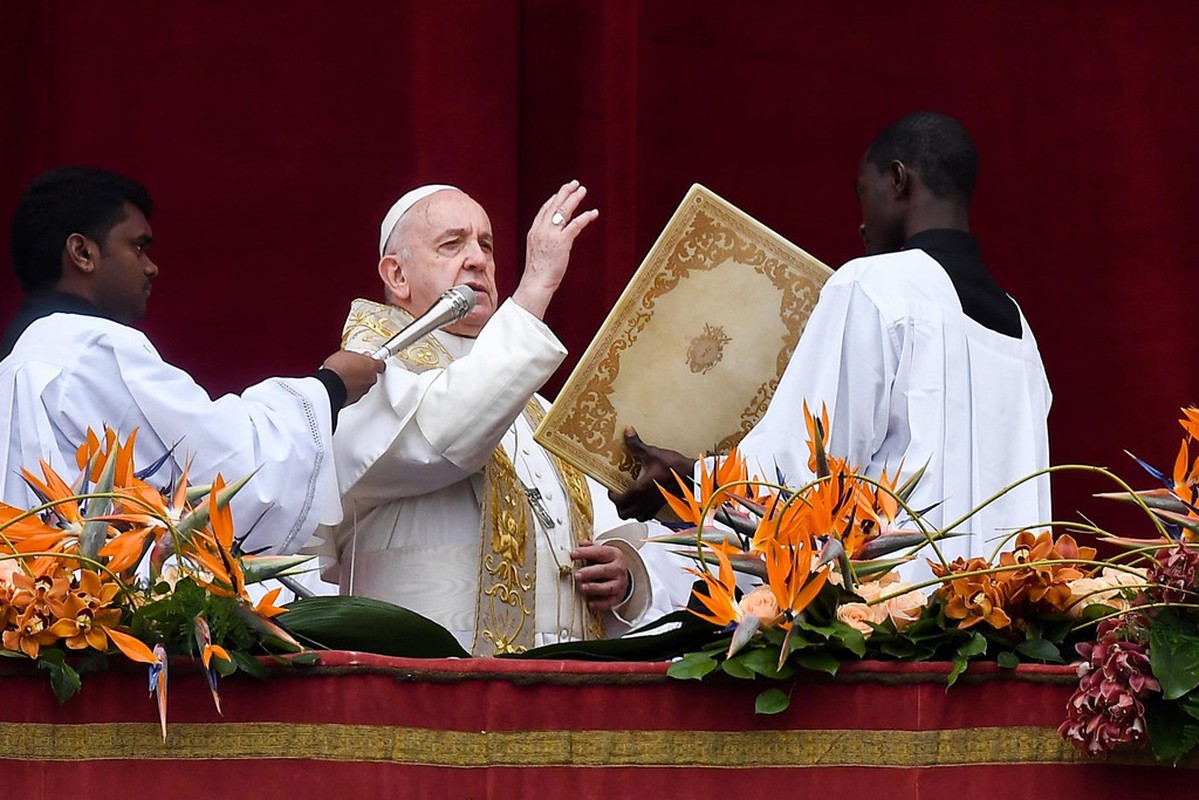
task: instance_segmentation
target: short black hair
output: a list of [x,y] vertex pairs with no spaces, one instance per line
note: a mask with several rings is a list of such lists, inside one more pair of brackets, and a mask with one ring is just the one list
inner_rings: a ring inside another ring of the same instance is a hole
[[969,202],[976,183],[978,171],[978,152],[972,139],[962,124],[951,116],[942,113],[925,111],[910,114],[891,125],[872,142],[867,151],[866,160],[880,171],[885,172],[893,161],[900,161],[917,171],[930,191],[939,197],[954,198]]
[[125,203],[138,207],[148,220],[154,211],[150,193],[139,182],[114,173],[89,167],[69,166],[49,170],[37,177],[20,200],[12,223],[11,250],[14,271],[24,290],[30,292],[56,285],[62,274],[62,255],[68,236],[77,233],[103,244],[112,228],[125,219]]

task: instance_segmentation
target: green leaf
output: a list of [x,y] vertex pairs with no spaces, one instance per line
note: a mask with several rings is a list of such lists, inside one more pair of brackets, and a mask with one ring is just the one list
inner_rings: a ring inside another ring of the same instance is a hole
[[685,680],[690,679],[699,680],[714,670],[718,665],[712,654],[700,652],[686,654],[679,660],[671,664],[667,671],[668,676],[677,679]]
[[753,680],[756,674],[743,663],[743,656],[737,656],[732,659],[728,659],[720,663],[722,671],[734,678]]
[[958,653],[962,656],[968,658],[985,654],[987,647],[987,640],[980,632],[973,632],[969,640],[958,648]]
[[266,680],[268,674],[266,669],[257,659],[242,651],[231,651],[230,656],[236,664],[238,669],[253,677],[263,680]]
[[887,641],[875,643],[883,654],[898,660],[911,660],[916,657],[918,650],[912,643],[902,640],[889,640]]
[[226,677],[237,671],[238,667],[237,662],[232,660],[227,660],[214,656],[209,663],[216,671],[220,677]]
[[769,647],[759,647],[745,652],[740,661],[748,668],[759,675],[772,679],[784,679],[794,674],[794,668],[785,663],[782,670],[778,670],[779,652],[777,648]]
[[285,663],[292,665],[308,666],[318,664],[320,660],[320,654],[312,651],[307,651],[290,656]]
[[766,690],[757,696],[755,703],[755,712],[759,714],[768,715],[776,714],[786,710],[789,707],[790,699],[789,695],[776,688],[772,688]]
[[354,650],[385,655],[422,658],[470,657],[449,631],[417,613],[385,602],[363,597],[343,596],[322,596],[298,600],[288,605],[287,612],[274,619],[296,637],[325,649]]
[[1180,698],[1199,686],[1199,637],[1185,627],[1174,613],[1168,609],[1163,609],[1155,620],[1150,632],[1150,655],[1152,671],[1160,683],[1164,697],[1171,700]]
[[1146,730],[1153,753],[1158,759],[1175,763],[1192,751],[1199,742],[1199,725],[1174,702],[1157,699],[1145,703]]
[[1011,651],[1001,651],[997,656],[996,661],[999,666],[1003,668],[1012,669],[1016,668],[1020,663],[1017,655]]
[[853,627],[843,623],[836,623],[834,626],[836,637],[845,648],[855,655],[860,658],[865,655],[867,648],[867,641],[864,635]]
[[1057,645],[1043,638],[1036,638],[1020,642],[1016,647],[1016,651],[1030,658],[1051,663],[1065,663]]
[[[596,661],[654,661],[669,660],[690,652],[702,650],[722,653],[728,650],[729,637],[720,635],[721,629],[685,610],[680,610],[667,615],[625,636],[617,638],[558,643],[531,649],[511,657],[523,659],[581,660]],[[646,632],[673,624],[672,628],[663,633],[651,634]],[[721,637],[713,643],[713,637]]]
[[969,657],[985,654],[987,647],[987,640],[981,633],[974,631],[966,641],[958,647],[952,660],[954,665],[947,679],[947,685],[952,686],[968,666]]
[[40,651],[38,661],[38,667],[49,672],[51,687],[60,705],[64,703],[74,695],[81,687],[81,680],[79,674],[70,665],[65,662],[65,656],[61,651],[52,649],[45,649]]
[[831,675],[836,675],[840,663],[836,657],[824,651],[801,651],[795,655],[795,661],[801,666],[809,670],[825,672]]

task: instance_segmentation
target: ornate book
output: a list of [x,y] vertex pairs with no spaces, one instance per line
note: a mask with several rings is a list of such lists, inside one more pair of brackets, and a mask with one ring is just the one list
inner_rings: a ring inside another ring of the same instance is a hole
[[630,487],[636,466],[623,441],[623,429],[632,424],[645,442],[694,456],[725,451],[736,445],[764,413],[831,269],[699,184],[692,186],[578,363],[535,434],[538,442],[609,488],[621,491]]

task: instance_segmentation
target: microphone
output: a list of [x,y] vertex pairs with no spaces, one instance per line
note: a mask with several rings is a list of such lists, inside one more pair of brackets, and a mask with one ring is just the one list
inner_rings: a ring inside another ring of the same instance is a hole
[[449,289],[423,314],[394,335],[369,355],[376,360],[382,360],[395,355],[432,332],[452,324],[464,318],[476,305],[476,292],[467,285],[458,285]]

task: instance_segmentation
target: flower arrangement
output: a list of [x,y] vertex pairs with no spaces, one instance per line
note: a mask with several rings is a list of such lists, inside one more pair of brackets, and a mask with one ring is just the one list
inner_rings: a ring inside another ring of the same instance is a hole
[[149,666],[151,691],[156,694],[165,739],[168,657],[191,655],[201,659],[219,713],[218,677],[240,671],[262,676],[264,669],[251,652],[294,652],[302,649],[298,641],[271,619],[284,611],[275,605],[278,589],[254,603],[246,592],[248,583],[285,572],[306,559],[241,555],[235,540],[229,502],[248,479],[227,486],[219,475],[211,486],[191,487],[187,481],[187,468],[162,492],[146,482],[166,464],[168,454],[143,472],[134,472],[133,457],[136,430],[123,442],[112,429],[98,436],[91,430],[77,452],[78,479],[70,486],[43,460],[39,475],[23,468],[22,477],[41,503],[27,510],[0,503],[0,656],[31,660],[49,672],[52,689],[62,703],[81,687],[80,673],[99,668],[114,652]]
[[[778,713],[791,701],[779,683],[803,669],[833,672],[847,659],[952,660],[951,685],[972,660],[988,659],[1010,668],[1024,661],[1065,664],[1077,653],[1080,683],[1068,706],[1061,734],[1089,755],[1103,755],[1117,745],[1150,745],[1159,758],[1176,760],[1199,744],[1199,615],[1196,611],[1199,523],[1199,459],[1190,463],[1185,439],[1172,477],[1146,467],[1164,486],[1137,493],[1105,469],[1078,467],[1117,480],[1125,490],[1104,496],[1135,503],[1151,514],[1160,538],[1150,540],[1116,537],[1088,523],[1077,528],[1121,552],[1104,560],[1068,533],[1032,529],[1013,532],[993,558],[943,560],[936,543],[952,532],[930,530],[907,502],[923,470],[901,486],[885,474],[875,481],[827,453],[827,413],[815,418],[805,406],[813,481],[795,489],[750,478],[737,451],[717,461],[710,475],[704,462],[695,497],[662,491],[675,514],[693,527],[663,541],[695,544],[696,582],[689,611],[718,628],[724,636],[673,663],[668,674],[680,679],[701,679],[711,674],[773,681],[755,702],[759,713]],[[934,579],[915,585],[903,583],[895,569],[926,544],[937,556],[928,560]],[[1182,423],[1189,439],[1199,439],[1199,409],[1186,409]]]

